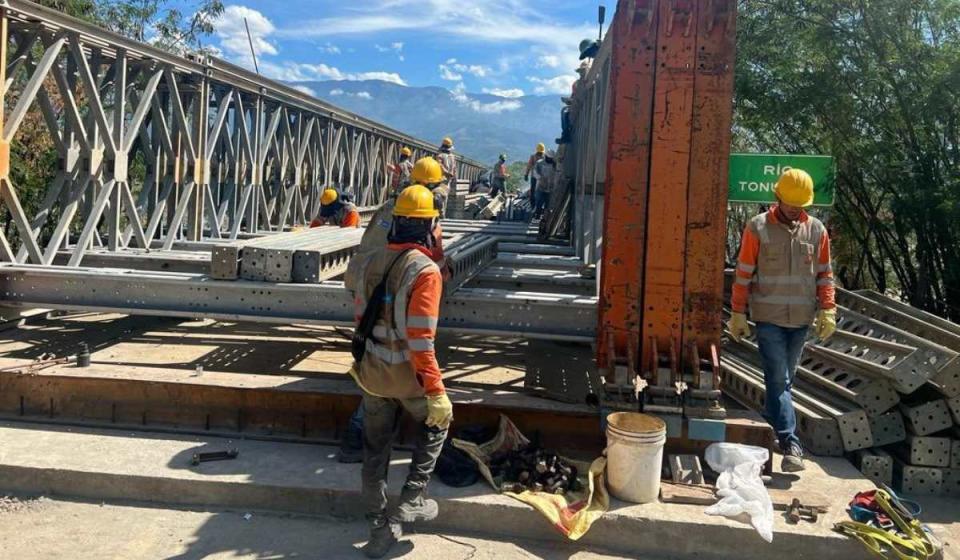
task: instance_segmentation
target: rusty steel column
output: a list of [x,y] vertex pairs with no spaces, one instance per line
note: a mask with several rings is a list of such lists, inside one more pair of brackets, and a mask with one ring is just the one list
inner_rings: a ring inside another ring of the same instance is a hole
[[685,283],[683,293],[683,349],[695,343],[701,356],[710,356],[710,346],[719,346],[723,297],[723,266],[725,251],[729,156],[730,152],[735,49],[736,0],[701,0],[703,4],[697,22],[696,66],[694,84],[693,127],[687,210]]
[[681,327],[683,320],[683,293],[685,266],[687,210],[694,90],[694,74],[697,14],[700,2],[692,0],[661,0],[659,13],[650,172],[646,230],[645,269],[643,279],[642,347],[641,362],[643,368],[652,368],[654,347],[663,355],[677,356],[681,349]]
[[603,245],[599,293],[597,340],[597,363],[602,368],[608,368],[610,348],[615,356],[625,357],[635,353],[641,334],[641,309],[649,169],[651,127],[653,111],[654,69],[658,0],[620,0],[617,9],[617,14],[608,33],[612,35],[608,145],[604,197]]

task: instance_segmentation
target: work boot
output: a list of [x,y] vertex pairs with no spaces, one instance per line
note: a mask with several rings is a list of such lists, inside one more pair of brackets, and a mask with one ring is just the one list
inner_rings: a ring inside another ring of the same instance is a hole
[[372,521],[369,541],[360,550],[369,558],[378,559],[385,556],[402,535],[402,529],[400,523],[394,520],[383,517]]
[[783,448],[783,458],[781,464],[781,471],[785,473],[793,473],[805,470],[805,467],[803,461],[803,452],[801,447],[798,443],[792,442]]
[[411,523],[419,521],[430,521],[434,519],[438,516],[438,503],[434,500],[424,498],[422,489],[409,488],[405,486],[401,493],[400,503],[397,509],[397,518],[403,523]]

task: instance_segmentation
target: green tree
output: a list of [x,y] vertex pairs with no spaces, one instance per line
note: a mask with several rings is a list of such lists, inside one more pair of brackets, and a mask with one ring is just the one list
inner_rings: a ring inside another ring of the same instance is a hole
[[837,203],[827,219],[835,238],[836,270],[844,286],[896,291],[914,305],[956,319],[960,318],[960,16],[960,1],[948,0],[741,0],[738,24],[738,60],[736,72],[735,141],[737,149],[834,155],[837,163]]

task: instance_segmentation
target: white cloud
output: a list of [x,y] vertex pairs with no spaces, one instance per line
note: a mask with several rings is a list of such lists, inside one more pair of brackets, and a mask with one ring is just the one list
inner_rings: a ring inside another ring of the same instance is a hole
[[577,76],[564,74],[551,78],[542,78],[534,76],[528,76],[527,80],[535,84],[534,92],[538,94],[556,94],[569,95],[571,92],[571,87]]
[[523,97],[525,94],[523,90],[518,88],[509,89],[489,88],[484,88],[481,90],[485,93],[501,97],[508,98],[516,98]]
[[369,100],[374,97],[367,91],[362,91],[355,93],[347,92],[339,88],[337,88],[330,91],[329,94],[331,96],[336,96],[355,97],[360,99]]
[[524,105],[518,100],[510,100],[498,101],[490,103],[483,103],[478,100],[471,98],[466,92],[466,88],[463,82],[459,82],[451,91],[452,98],[459,103],[477,112],[487,114],[499,114],[504,112],[518,110]]
[[279,80],[292,82],[324,80],[347,81],[379,80],[402,85],[408,85],[398,73],[382,71],[358,72],[345,72],[336,67],[321,63],[316,65],[295,63],[288,61],[279,64],[268,62],[261,63],[261,69],[264,74]]
[[315,91],[308,87],[303,85],[293,85],[292,87],[297,90],[308,95],[315,97],[317,96]]
[[249,44],[244,19],[249,26],[250,35],[257,57],[279,54],[276,46],[267,39],[277,30],[272,22],[260,12],[243,6],[231,5],[226,7],[223,13],[213,23],[216,35],[220,42],[219,48],[225,56],[248,67],[253,67]]
[[448,81],[461,81],[463,78],[462,74],[456,73],[451,70],[448,66],[444,64],[439,65],[440,70],[440,74],[442,79]]
[[542,68],[544,67],[549,68],[556,68],[560,66],[560,59],[557,55],[547,54],[546,55],[542,55],[538,58],[536,66]]
[[375,50],[382,53],[394,53],[398,58],[401,62],[405,60],[405,57],[402,52],[404,47],[404,42],[393,42],[388,45],[384,46],[379,44],[374,45]]
[[[227,59],[250,69],[254,68],[244,23],[244,18],[249,25],[251,38],[254,44],[261,72],[268,77],[288,82],[322,80],[345,80],[349,81],[380,80],[402,85],[407,85],[398,73],[385,71],[345,72],[336,67],[325,64],[303,64],[287,60],[277,61],[271,58],[280,53],[270,38],[276,35],[276,29],[272,22],[260,12],[243,6],[232,5],[226,7],[223,14],[214,22],[215,33],[220,42],[219,47],[212,47],[222,53]],[[338,46],[328,42],[319,50],[332,54],[337,54],[341,52]],[[403,49],[402,43],[393,43],[390,48],[396,50]]]
[[292,37],[326,37],[348,35],[374,35],[404,31],[429,29],[431,34],[493,44],[527,44],[537,49],[532,55],[554,55],[557,65],[544,67],[562,67],[570,61],[577,59],[579,38],[595,36],[596,28],[587,22],[571,25],[554,18],[551,13],[521,0],[486,0],[482,3],[465,3],[446,0],[378,0],[365,4],[363,13],[352,11],[339,13],[329,17],[300,21],[292,27],[282,30],[277,34]]

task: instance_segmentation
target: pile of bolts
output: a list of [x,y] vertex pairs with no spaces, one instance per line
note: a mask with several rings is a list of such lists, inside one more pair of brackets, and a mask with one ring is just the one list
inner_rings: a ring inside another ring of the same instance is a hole
[[495,453],[490,460],[490,470],[494,480],[498,482],[502,492],[520,493],[527,490],[538,492],[547,492],[559,495],[580,490],[582,486],[577,477],[578,471],[576,467],[566,462],[556,454],[542,449],[533,444],[515,450]]

